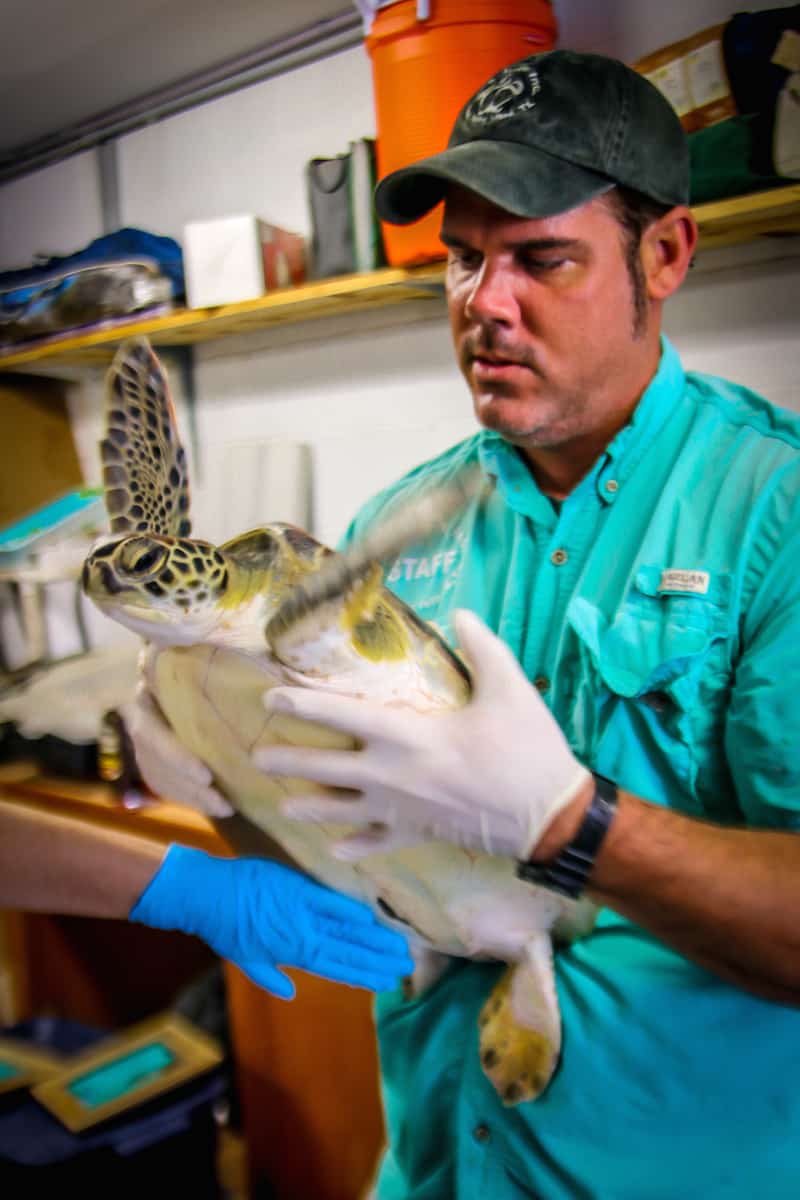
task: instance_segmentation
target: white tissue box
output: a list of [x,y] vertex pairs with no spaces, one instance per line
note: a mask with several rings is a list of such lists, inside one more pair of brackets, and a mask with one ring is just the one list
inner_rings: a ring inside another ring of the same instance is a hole
[[212,307],[258,298],[273,288],[296,285],[305,279],[305,243],[301,236],[279,228],[253,215],[242,215],[187,223],[183,233],[183,252],[187,302],[190,308]]

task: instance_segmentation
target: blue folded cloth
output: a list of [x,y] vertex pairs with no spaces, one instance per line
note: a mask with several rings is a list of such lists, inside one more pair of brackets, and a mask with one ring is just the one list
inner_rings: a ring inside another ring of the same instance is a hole
[[53,256],[28,268],[0,273],[0,342],[17,342],[135,313],[159,305],[170,304],[185,295],[182,250],[176,240],[132,228],[126,228],[94,240],[81,251],[67,256]]

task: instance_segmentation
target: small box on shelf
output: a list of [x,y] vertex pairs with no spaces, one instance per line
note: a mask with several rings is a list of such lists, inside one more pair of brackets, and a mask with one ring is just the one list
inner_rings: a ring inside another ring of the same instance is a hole
[[297,285],[304,281],[306,273],[306,241],[301,235],[285,230],[251,214],[245,214],[189,223],[184,227],[183,248],[187,303],[190,308],[208,308],[254,299],[273,289]]

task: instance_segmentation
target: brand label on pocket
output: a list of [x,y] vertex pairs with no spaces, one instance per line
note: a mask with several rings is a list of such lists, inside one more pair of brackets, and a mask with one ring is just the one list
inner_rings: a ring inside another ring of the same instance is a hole
[[674,592],[700,594],[704,595],[708,593],[710,581],[710,574],[705,571],[671,568],[662,571],[658,590],[662,592],[667,591]]

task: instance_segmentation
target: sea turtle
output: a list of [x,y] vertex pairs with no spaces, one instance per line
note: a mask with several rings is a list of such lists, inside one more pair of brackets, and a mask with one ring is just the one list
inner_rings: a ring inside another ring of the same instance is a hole
[[322,882],[371,904],[382,918],[407,933],[418,966],[407,986],[411,994],[428,985],[448,955],[490,959],[510,964],[486,1002],[479,1019],[481,1065],[506,1105],[538,1096],[549,1082],[561,1048],[560,1020],[553,973],[552,937],[572,938],[588,930],[594,917],[591,905],[572,902],[516,879],[512,861],[435,841],[346,864],[330,856],[329,846],[348,831],[342,827],[301,824],[282,815],[280,803],[288,793],[310,791],[302,780],[267,778],[250,764],[253,748],[273,741],[332,746],[353,744],[337,733],[277,713],[267,716],[261,697],[273,685],[289,682],[434,711],[465,704],[470,692],[468,669],[437,633],[385,587],[377,564],[342,593],[333,593],[309,612],[299,604],[295,619],[274,621],[277,608],[334,553],[302,530],[281,522],[247,532],[218,547],[190,538],[188,472],[164,372],[146,340],[134,338],[121,346],[107,376],[105,436],[101,444],[106,504],[113,536],[94,547],[84,565],[83,589],[104,613],[148,639],[149,683],[162,711],[182,742],[211,767],[216,785],[236,810],[269,835],[303,869]]

